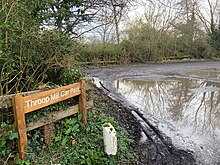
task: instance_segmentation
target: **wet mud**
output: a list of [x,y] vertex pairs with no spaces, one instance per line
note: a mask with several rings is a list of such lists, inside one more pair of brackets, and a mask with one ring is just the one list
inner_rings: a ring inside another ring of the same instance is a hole
[[135,141],[132,147],[133,152],[139,155],[139,159],[134,164],[141,165],[181,165],[192,165],[196,164],[196,161],[192,154],[192,152],[188,150],[183,150],[179,149],[172,144],[172,140],[148,122],[139,111],[139,110],[132,106],[127,106],[123,105],[121,101],[113,98],[109,95],[108,91],[99,88],[95,88],[96,95],[100,97],[104,97],[107,99],[108,111],[107,113],[114,117],[120,124],[122,126],[130,133]]
[[[136,65],[128,66],[123,66],[100,68],[88,68],[84,71],[94,78],[96,85],[103,93],[125,110],[123,114],[130,114],[136,122],[135,127],[139,126],[135,134],[138,148],[143,153],[148,164],[219,164],[220,160],[220,150],[218,147],[220,144],[220,94],[220,61],[211,61],[209,62],[179,63],[169,64]],[[126,121],[130,123],[130,119]]]

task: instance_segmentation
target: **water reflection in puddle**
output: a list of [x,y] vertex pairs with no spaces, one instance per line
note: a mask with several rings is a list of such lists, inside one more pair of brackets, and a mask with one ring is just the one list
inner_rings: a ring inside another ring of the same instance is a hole
[[152,114],[158,118],[161,118],[167,121],[172,123],[178,129],[189,135],[198,135],[197,138],[201,135],[205,136],[209,139],[210,137],[215,138],[219,138],[220,134],[220,83],[214,82],[210,82],[201,80],[197,80],[182,78],[170,78],[157,81],[149,81],[126,79],[120,79],[116,81],[116,86],[119,92],[127,98],[131,102],[140,108],[144,111]]

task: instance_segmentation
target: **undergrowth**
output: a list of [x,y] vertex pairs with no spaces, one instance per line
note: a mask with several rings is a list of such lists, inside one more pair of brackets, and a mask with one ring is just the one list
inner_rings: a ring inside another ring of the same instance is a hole
[[[129,152],[129,147],[133,141],[129,136],[125,129],[121,128],[115,120],[111,117],[107,117],[98,109],[94,109],[93,111],[88,113],[88,124],[84,127],[79,121],[80,116],[63,120],[57,125],[63,129],[58,129],[53,139],[53,144],[48,148],[43,148],[39,149],[39,142],[36,143],[37,139],[32,139],[36,145],[31,145],[33,153],[38,153],[34,157],[31,164],[59,164],[63,165],[70,164],[86,164],[90,165],[97,164],[131,164],[135,162],[136,156],[132,153]],[[118,151],[116,156],[109,156],[105,154],[104,149],[102,130],[102,125],[106,122],[110,122],[115,128],[117,132],[118,147]],[[29,159],[33,158],[33,155],[29,154]]]
[[[6,159],[2,159],[2,164],[6,165],[10,165],[14,164],[19,165],[38,165],[55,164],[66,165],[81,164],[86,165],[103,164],[107,164],[111,165],[116,164],[136,164],[136,160],[138,159],[137,155],[136,155],[128,149],[132,145],[133,141],[128,133],[124,128],[120,127],[117,121],[113,118],[105,114],[106,110],[108,110],[104,100],[95,100],[96,105],[98,102],[97,108],[95,108],[91,111],[88,112],[88,124],[84,126],[80,123],[81,118],[80,114],[60,121],[55,124],[55,132],[53,137],[51,146],[49,147],[45,145],[43,136],[42,135],[42,129],[39,129],[28,132],[28,137],[27,160],[23,160],[16,158],[16,151],[11,150],[10,148],[2,145],[9,145],[16,144],[16,142],[12,143],[6,141],[1,145],[2,153],[5,158]],[[115,128],[117,132],[117,136],[118,150],[116,156],[108,156],[104,151],[104,147],[102,129],[102,125],[107,122],[110,122]],[[4,135],[8,138],[13,140],[17,138],[17,134],[12,131]],[[6,126],[2,125],[1,127],[3,128]]]
[[[110,164],[108,165],[117,164],[135,164],[138,157],[135,153],[130,150],[133,143],[132,139],[128,133],[124,128],[120,127],[119,123],[112,117],[105,114],[109,110],[104,98],[95,96],[94,98],[95,108],[88,112],[88,124],[84,126],[80,123],[81,117],[80,113],[74,117],[68,118],[55,124],[55,129],[56,131],[52,139],[53,143],[49,148],[45,146],[43,137],[41,137],[42,131],[39,129],[29,134],[29,145],[28,149],[29,153],[27,154],[28,158],[33,165],[46,164],[59,164],[64,165],[71,164],[84,164],[88,165],[101,164]],[[109,122],[116,128],[117,136],[118,150],[116,156],[110,156],[106,155],[104,151],[104,147],[102,129],[102,125],[107,122]],[[23,161],[21,164],[25,164]],[[30,163],[28,161],[27,165]]]
[[[58,164],[62,165],[83,164],[89,165],[98,164],[136,164],[137,155],[136,155],[128,149],[133,143],[133,141],[128,133],[124,128],[120,127],[118,122],[111,116],[107,115],[108,107],[105,102],[106,99],[95,97],[95,108],[88,112],[88,124],[84,126],[81,123],[81,115],[79,114],[75,116],[67,118],[56,123],[55,124],[55,130],[50,147],[46,146],[43,135],[43,131],[42,128],[27,132],[28,139],[27,156],[27,160],[22,160],[18,158],[17,143],[18,134],[16,133],[11,114],[10,118],[10,122],[5,123],[1,121],[0,142],[0,164],[9,165],[37,165]],[[115,128],[117,133],[118,153],[114,156],[108,156],[104,151],[104,147],[102,129],[102,125],[107,122],[111,123]],[[26,122],[28,123],[36,120],[55,110],[64,110],[76,102],[76,99],[69,99],[64,102],[52,105],[41,110],[26,115]],[[65,81],[67,84],[76,82],[69,82],[69,77],[73,76],[68,71]],[[65,85],[63,81],[63,85]]]

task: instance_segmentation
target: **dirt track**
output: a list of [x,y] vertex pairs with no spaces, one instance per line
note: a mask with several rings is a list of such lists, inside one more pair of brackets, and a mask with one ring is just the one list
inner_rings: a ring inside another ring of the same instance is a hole
[[[115,80],[122,78],[128,78],[146,80],[152,80],[164,78],[169,77],[186,77],[185,72],[200,71],[220,72],[220,61],[210,61],[208,62],[196,62],[180,63],[158,64],[133,65],[129,66],[120,66],[100,68],[88,68],[84,70],[87,74],[95,78],[97,87],[99,87],[106,94],[114,100],[119,104],[127,109],[138,121],[141,127],[140,133],[143,137],[139,144],[139,145],[146,149],[142,152],[146,152],[147,160],[148,164],[218,164],[220,161],[220,149],[216,148],[213,152],[213,154],[209,153],[202,147],[198,145],[191,142],[189,137],[188,141],[177,132],[173,131],[171,137],[168,137],[164,132],[160,130],[161,126],[169,128],[169,124],[161,122],[156,118],[150,114],[143,114],[139,109],[129,102],[119,93],[115,87]],[[208,79],[211,81],[220,82],[220,80],[215,78],[211,78],[200,76],[199,79]],[[195,162],[194,158],[196,159],[196,163]]]

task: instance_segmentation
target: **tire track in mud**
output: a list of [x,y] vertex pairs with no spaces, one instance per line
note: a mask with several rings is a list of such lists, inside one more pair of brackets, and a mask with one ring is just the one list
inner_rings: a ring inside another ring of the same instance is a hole
[[143,131],[148,138],[154,145],[156,149],[155,153],[151,153],[152,157],[148,158],[151,159],[147,162],[150,164],[174,164],[193,164],[191,165],[195,164],[196,161],[193,156],[191,151],[188,151],[180,150],[173,146],[172,141],[171,139],[164,134],[162,133],[156,128],[148,121],[144,118],[142,114],[137,110],[138,111],[133,111],[132,113],[138,120],[141,125]]

